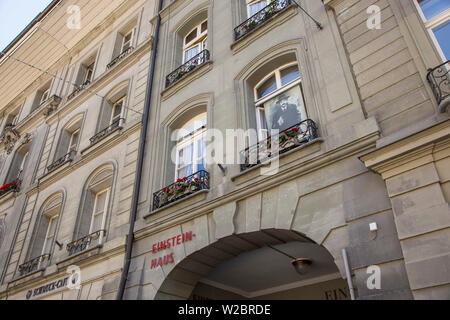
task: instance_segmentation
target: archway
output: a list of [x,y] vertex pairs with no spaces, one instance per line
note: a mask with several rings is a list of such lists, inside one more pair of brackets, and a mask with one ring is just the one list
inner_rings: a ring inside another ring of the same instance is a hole
[[[247,300],[283,299],[294,300],[342,300],[351,299],[346,281],[342,278],[332,256],[325,247],[321,246],[304,236],[294,231],[272,229],[230,236],[221,239],[188,256],[178,263],[162,283],[154,299],[223,300]],[[291,263],[294,258],[306,258],[313,263],[301,274],[297,272]]]

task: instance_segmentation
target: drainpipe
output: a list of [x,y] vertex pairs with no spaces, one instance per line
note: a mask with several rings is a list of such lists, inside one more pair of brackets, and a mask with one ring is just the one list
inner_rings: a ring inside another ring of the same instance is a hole
[[346,248],[342,249],[342,254],[344,262],[345,269],[347,280],[348,285],[350,292],[351,300],[355,300],[355,294],[353,285],[352,278],[349,266],[348,258]]
[[134,229],[137,213],[141,182],[142,171],[144,160],[146,140],[147,135],[150,111],[150,107],[153,88],[153,82],[159,35],[160,24],[161,20],[160,14],[163,4],[163,0],[159,0],[158,14],[156,24],[155,33],[152,46],[152,50],[151,63],[149,71],[148,84],[146,94],[144,113],[142,121],[143,123],[141,132],[137,166],[132,203],[130,219],[130,226],[127,241],[124,266],[117,294],[116,300],[122,300],[127,280],[131,259],[134,237]]

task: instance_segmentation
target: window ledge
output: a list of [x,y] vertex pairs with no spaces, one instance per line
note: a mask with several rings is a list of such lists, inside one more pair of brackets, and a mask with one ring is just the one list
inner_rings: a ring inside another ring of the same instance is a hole
[[12,190],[8,192],[1,196],[0,197],[0,203],[6,202],[14,198],[18,195],[20,191],[14,190]]
[[[185,204],[186,205],[182,207],[188,206],[193,203],[196,203],[202,200],[206,199],[206,195],[211,191],[208,189],[204,189],[206,190],[201,190],[185,197],[180,199],[165,206],[157,209],[144,216],[143,218],[146,219],[158,213],[168,210],[168,211],[172,211],[174,210],[169,210],[167,209],[178,209],[182,206],[176,206],[181,203]],[[174,208],[175,206],[178,208]]]
[[25,283],[41,277],[44,273],[46,269],[46,267],[42,267],[32,272],[22,276],[20,276],[11,280],[8,284],[9,289],[10,288],[19,286]]
[[55,262],[59,269],[64,268],[71,265],[87,259],[91,257],[99,254],[104,245],[102,244],[98,244],[98,245],[68,257],[63,258],[59,261]]
[[103,137],[97,141],[81,151],[81,154],[84,156],[106,145],[107,145],[118,136],[120,135],[123,129],[123,126],[119,126],[116,128],[108,134]]
[[191,83],[195,80],[201,77],[212,69],[213,62],[212,60],[208,60],[198,67],[187,74],[182,78],[165,89],[161,92],[162,100],[166,100],[185,87]]
[[284,164],[282,160],[286,159],[291,155],[299,152],[315,145],[319,145],[315,149],[310,152],[311,154],[320,150],[320,144],[326,141],[322,138],[317,138],[313,140],[287,152],[282,154],[277,157],[272,158],[266,163],[259,164],[253,167],[239,173],[231,177],[231,181],[235,182],[238,186],[239,185],[250,180],[243,177],[247,178],[249,175],[254,176],[260,176],[260,173],[254,172],[264,167],[270,166],[273,161],[278,159],[280,162],[280,172],[286,170],[282,168],[285,164],[291,162],[287,160]]
[[232,43],[230,47],[234,54],[236,54],[247,47],[252,43],[266,34],[267,34],[268,29],[272,29],[282,24],[293,16],[297,14],[296,5],[293,3],[280,12],[266,21],[262,23],[247,33],[237,40]]

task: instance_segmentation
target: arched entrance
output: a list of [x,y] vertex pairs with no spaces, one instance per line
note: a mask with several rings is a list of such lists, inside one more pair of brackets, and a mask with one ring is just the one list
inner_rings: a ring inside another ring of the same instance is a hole
[[[271,229],[225,237],[188,256],[178,263],[162,283],[155,297],[157,299],[219,300],[224,299],[243,300],[247,299],[256,300],[272,299],[297,300],[342,300],[351,299],[346,281],[342,278],[332,256],[325,247],[321,246],[304,236],[294,231]],[[299,273],[291,263],[294,258],[305,258],[312,264]]]

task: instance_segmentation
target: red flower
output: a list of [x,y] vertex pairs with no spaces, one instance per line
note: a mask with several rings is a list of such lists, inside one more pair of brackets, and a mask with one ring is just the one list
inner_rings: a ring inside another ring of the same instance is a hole
[[298,128],[294,128],[293,127],[292,132],[298,133],[299,131],[299,129]]
[[194,181],[197,182],[200,180],[197,178],[195,178]]

